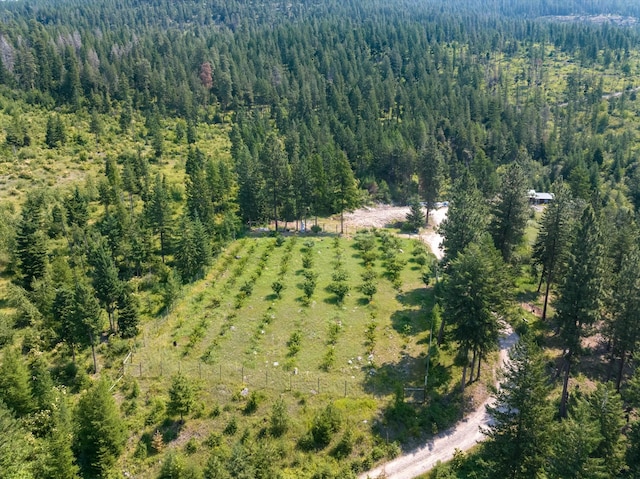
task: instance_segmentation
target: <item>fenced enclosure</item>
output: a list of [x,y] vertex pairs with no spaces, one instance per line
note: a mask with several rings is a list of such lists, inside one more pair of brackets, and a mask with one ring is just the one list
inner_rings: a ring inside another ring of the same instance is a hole
[[220,364],[212,365],[199,362],[196,368],[191,361],[187,366],[179,362],[159,358],[149,361],[141,361],[137,359],[135,354],[129,353],[123,362],[119,377],[127,375],[140,380],[156,380],[164,378],[169,378],[180,373],[197,382],[203,390],[207,390],[217,396],[224,396],[237,393],[246,388],[250,390],[265,390],[277,393],[292,392],[299,392],[305,394],[321,394],[332,397],[347,397],[350,393],[361,392],[363,386],[354,378],[349,377],[342,380],[331,380],[318,372],[292,370],[288,372],[278,365],[260,368],[253,368]]

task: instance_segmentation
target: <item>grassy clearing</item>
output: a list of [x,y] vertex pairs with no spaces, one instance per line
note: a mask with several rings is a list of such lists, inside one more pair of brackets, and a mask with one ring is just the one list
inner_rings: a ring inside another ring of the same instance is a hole
[[[119,388],[124,396],[134,382],[141,392],[129,419],[137,434],[132,438],[126,466],[143,477],[153,477],[157,458],[150,444],[156,429],[163,434],[167,448],[194,448],[193,461],[204,463],[210,449],[205,444],[212,434],[221,434],[222,442],[231,447],[241,434],[262,445],[271,442],[286,450],[277,459],[280,469],[300,477],[321,464],[363,471],[380,458],[398,453],[397,440],[408,445],[411,439],[438,431],[457,417],[458,398],[451,394],[460,372],[453,364],[453,351],[441,350],[433,357],[430,374],[431,404],[413,406],[402,399],[402,387],[424,385],[432,291],[423,284],[420,265],[415,262],[413,240],[399,240],[396,255],[405,264],[394,287],[382,262],[381,239],[376,239],[374,268],[377,288],[371,303],[359,290],[365,268],[355,241],[347,238],[291,236],[283,240],[267,237],[242,239],[227,247],[205,278],[190,287],[170,314],[148,321]],[[198,386],[198,405],[184,425],[168,420],[163,410],[171,377],[180,371]],[[332,402],[342,416],[341,426],[325,447],[308,446],[309,429],[317,413]],[[272,405],[281,397],[292,423],[287,433],[276,440],[266,430]],[[349,292],[341,303],[329,288],[337,269],[345,271]],[[317,274],[316,288],[307,302],[303,288],[307,269]],[[353,442],[346,453],[335,451],[346,439]],[[272,286],[278,280],[283,286],[278,298]],[[303,264],[303,257],[310,256],[312,260]],[[340,439],[347,429],[350,437]]]

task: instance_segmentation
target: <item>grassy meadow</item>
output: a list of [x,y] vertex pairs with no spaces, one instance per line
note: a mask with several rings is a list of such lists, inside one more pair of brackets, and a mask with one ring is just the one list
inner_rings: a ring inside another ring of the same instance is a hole
[[[275,441],[265,432],[273,403],[280,397],[286,405],[291,424],[287,433],[275,442],[288,451],[280,457],[283,471],[339,459],[354,471],[367,470],[376,460],[399,453],[398,445],[440,430],[457,418],[458,403],[452,391],[460,374],[449,350],[433,353],[428,402],[411,404],[412,398],[403,399],[403,387],[424,386],[433,292],[423,281],[423,258],[428,258],[423,245],[410,240],[392,238],[393,247],[403,267],[396,281],[390,281],[380,248],[388,232],[362,234],[376,239],[374,266],[376,290],[370,301],[359,289],[365,269],[357,240],[332,236],[246,237],[233,243],[220,255],[206,277],[186,288],[182,298],[170,312],[148,322],[124,367],[125,375],[119,384],[123,397],[123,408],[139,433],[131,439],[128,466],[140,473],[156,461],[150,442],[155,430],[162,430],[168,447],[193,449],[194,460],[205,462],[207,447],[198,448],[218,434],[230,445],[243,433],[254,441]],[[172,377],[181,372],[197,386],[197,402],[192,415],[182,424],[153,414],[165,404]],[[313,418],[331,402],[340,411],[341,425],[331,443],[321,448],[305,446]],[[341,303],[330,288],[336,270],[346,271],[349,291]],[[307,271],[317,274],[317,286],[308,300],[303,289]],[[349,434],[350,452],[344,455],[333,451],[343,434]],[[125,399],[133,382],[140,391],[137,399]],[[272,284],[278,280],[283,285],[279,295],[275,294]],[[141,449],[148,448],[151,458],[140,460]]]

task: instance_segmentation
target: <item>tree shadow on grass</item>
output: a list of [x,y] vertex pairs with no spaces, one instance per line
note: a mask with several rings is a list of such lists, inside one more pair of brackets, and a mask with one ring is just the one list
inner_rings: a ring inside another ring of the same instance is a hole
[[396,295],[396,300],[405,306],[421,306],[427,309],[428,312],[433,305],[434,296],[431,288],[427,289],[427,288],[423,287],[400,293]]
[[368,297],[361,296],[356,299],[356,304],[359,306],[366,306],[370,304],[371,302]]
[[410,309],[405,309],[403,310],[398,310],[391,314],[391,324],[395,331],[402,335],[409,336],[415,336],[429,329],[429,321],[425,314],[422,310]]
[[[458,389],[444,393],[440,392],[441,387],[451,382],[451,368],[432,362],[429,369],[429,379],[426,394],[419,390],[424,386],[424,376],[426,372],[426,357],[415,358],[405,355],[399,362],[386,364],[376,368],[374,374],[365,366],[366,378],[364,382],[364,389],[375,396],[382,397],[392,396],[391,400],[384,406],[372,427],[373,432],[381,438],[400,442],[402,450],[409,450],[417,445],[418,440],[434,435],[454,424],[463,415],[462,400]],[[406,387],[416,389],[413,391],[404,391]]]

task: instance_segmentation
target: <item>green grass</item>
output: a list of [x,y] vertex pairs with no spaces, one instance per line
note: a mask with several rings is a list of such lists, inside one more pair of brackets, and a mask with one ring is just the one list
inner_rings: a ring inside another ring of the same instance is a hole
[[[155,318],[146,324],[126,373],[142,390],[137,410],[130,418],[136,432],[126,462],[132,461],[139,477],[153,477],[156,458],[138,459],[131,457],[140,439],[148,440],[155,430],[164,428],[171,447],[181,448],[189,437],[201,444],[212,431],[222,431],[233,420],[239,433],[223,437],[230,447],[243,432],[261,444],[272,403],[278,398],[284,399],[293,424],[283,439],[267,439],[288,448],[279,463],[282,469],[305,475],[303,464],[337,464],[330,453],[343,433],[336,433],[332,443],[320,451],[307,452],[295,446],[306,434],[316,412],[332,401],[342,413],[343,419],[358,439],[356,448],[339,462],[357,470],[365,469],[384,456],[397,453],[397,446],[386,446],[386,438],[408,443],[417,437],[435,432],[457,418],[455,394],[450,407],[443,407],[442,398],[452,392],[460,372],[452,364],[453,351],[441,350],[431,372],[434,387],[432,405],[414,406],[396,401],[396,391],[403,386],[423,384],[429,331],[428,315],[433,303],[432,290],[424,287],[419,266],[412,259],[413,242],[401,239],[398,256],[407,262],[401,273],[398,291],[386,277],[380,257],[376,262],[378,289],[371,303],[358,291],[364,266],[352,239],[327,237],[289,237],[278,247],[274,238],[246,238],[233,243],[219,257],[206,278],[186,288],[183,297],[169,315]],[[166,401],[170,377],[180,371],[198,385],[199,407],[177,434],[161,415],[145,422],[156,400]],[[340,249],[341,267],[347,272],[350,291],[341,305],[328,289]],[[309,303],[304,301],[302,256],[305,249],[312,249],[314,270],[317,274],[317,287]],[[278,299],[270,285],[279,278],[285,286]],[[253,391],[259,399],[247,414],[246,400]],[[208,454],[199,447],[192,459],[203,464]],[[251,294],[238,301],[242,286],[252,282]],[[284,256],[290,257],[283,275]],[[292,335],[297,346],[291,349]],[[243,397],[245,387],[250,394]]]

